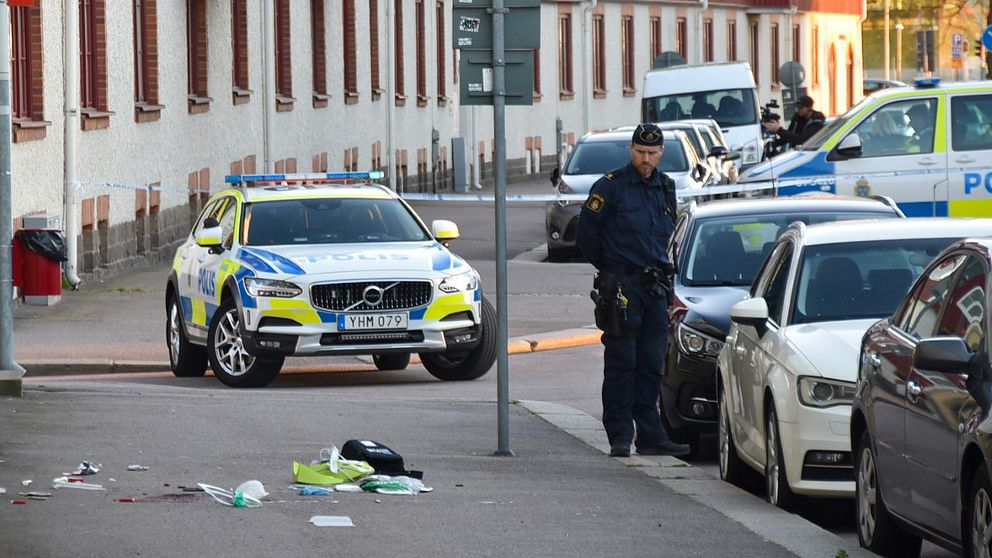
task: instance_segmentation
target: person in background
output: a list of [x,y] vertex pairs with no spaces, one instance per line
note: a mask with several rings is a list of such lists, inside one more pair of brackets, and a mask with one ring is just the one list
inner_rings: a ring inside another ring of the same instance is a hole
[[671,294],[671,275],[674,271],[666,250],[675,225],[677,210],[674,181],[656,169],[664,149],[662,131],[654,124],[641,124],[635,129],[630,147],[631,163],[607,174],[593,185],[578,220],[577,245],[598,271],[591,296],[596,304],[596,323],[604,332],[601,338],[604,345],[603,422],[611,447],[610,456],[629,457],[632,441],[640,455],[688,455],[690,446],[673,442],[661,421],[658,405],[668,330],[668,299]]
[[763,121],[762,125],[777,136],[776,144],[780,146],[787,144],[795,148],[802,144],[825,126],[825,116],[821,112],[813,110],[814,100],[808,96],[802,96],[795,102],[796,112],[787,129],[783,129],[779,121],[775,120]]

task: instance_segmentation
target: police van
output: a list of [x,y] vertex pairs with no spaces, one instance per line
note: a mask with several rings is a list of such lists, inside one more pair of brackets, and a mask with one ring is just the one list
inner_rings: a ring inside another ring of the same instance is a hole
[[874,93],[829,124],[798,148],[748,169],[740,178],[741,186],[748,190],[772,189],[776,195],[791,195],[808,192],[824,192],[860,196],[883,195],[893,198],[907,216],[992,216],[992,81],[941,83],[938,78],[918,79],[913,86],[889,88]]
[[691,65],[679,65],[650,70],[645,74],[641,112],[641,122],[665,122],[688,119],[712,119],[718,123],[732,151],[739,151],[742,157],[736,161],[743,168],[758,163],[763,155],[763,140],[756,86],[749,63],[743,62],[726,62]]

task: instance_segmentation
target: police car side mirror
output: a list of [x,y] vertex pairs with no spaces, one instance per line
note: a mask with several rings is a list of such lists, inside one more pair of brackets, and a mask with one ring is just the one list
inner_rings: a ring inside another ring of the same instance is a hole
[[560,177],[560,169],[556,167],[551,172],[549,177],[553,187],[557,187]]
[[728,151],[724,157],[725,160],[730,161],[734,161],[739,159],[743,156],[740,151],[732,150],[734,151]]
[[458,228],[454,222],[446,220],[433,220],[431,226],[432,234],[436,240],[446,247],[448,247],[451,241],[455,240],[460,236]]
[[217,226],[203,228],[197,231],[194,236],[196,244],[202,247],[210,248],[219,247],[222,243],[222,239],[223,233],[222,229],[219,225]]
[[843,138],[836,149],[836,154],[842,158],[854,158],[862,156],[862,141],[860,135],[857,133],[853,133]]
[[750,326],[755,328],[760,338],[767,330],[767,324],[769,316],[767,304],[763,298],[746,299],[732,306],[730,313],[730,317],[733,322],[743,326]]

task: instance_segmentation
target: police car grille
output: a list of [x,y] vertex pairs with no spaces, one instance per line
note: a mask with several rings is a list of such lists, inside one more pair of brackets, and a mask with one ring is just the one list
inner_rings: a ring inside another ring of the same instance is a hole
[[[430,281],[376,281],[374,282],[358,282],[315,285],[311,287],[311,299],[314,306],[321,309],[333,311],[378,311],[412,309],[430,303],[433,286]],[[372,285],[383,289],[383,298],[381,303],[375,306],[370,306],[362,300],[364,289]]]

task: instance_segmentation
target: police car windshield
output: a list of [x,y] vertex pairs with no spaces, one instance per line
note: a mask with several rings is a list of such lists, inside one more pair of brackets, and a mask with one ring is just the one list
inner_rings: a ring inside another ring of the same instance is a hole
[[826,141],[832,137],[837,130],[844,126],[856,115],[861,111],[862,107],[875,101],[867,97],[849,110],[843,115],[831,120],[828,117],[828,123],[803,144],[798,149],[805,151],[818,151],[822,148]]
[[263,201],[248,204],[245,211],[242,232],[242,243],[249,246],[300,245],[416,241],[428,240],[429,236],[417,220],[398,199],[341,198],[325,197],[321,198]]
[[[586,141],[578,144],[569,160],[565,173],[567,175],[581,175],[588,174],[601,175],[624,167],[631,162],[630,140],[620,141]],[[665,138],[664,143],[664,152],[657,168],[663,172],[687,172],[689,167],[685,151],[680,141],[674,138]]]
[[762,263],[780,235],[794,222],[801,221],[808,224],[857,219],[892,218],[897,216],[894,211],[878,212],[840,213],[835,212],[744,215],[698,219],[685,244],[680,267],[682,271],[681,283],[687,286],[750,286]]
[[791,321],[796,324],[827,321],[884,318],[892,315],[914,280],[934,257],[957,239],[953,238],[873,241],[809,246],[804,249]]
[[705,118],[715,120],[721,128],[754,124],[758,123],[759,113],[753,90],[749,89],[730,89],[688,93],[646,98],[642,102],[642,110],[643,120],[647,122],[666,122],[694,118]]

